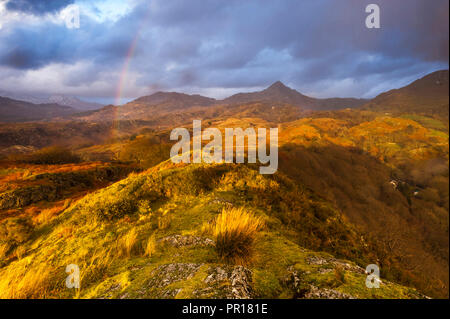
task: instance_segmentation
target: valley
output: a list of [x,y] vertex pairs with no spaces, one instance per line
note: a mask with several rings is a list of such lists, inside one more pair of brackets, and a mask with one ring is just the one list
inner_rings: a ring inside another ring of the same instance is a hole
[[[347,98],[316,99],[302,94],[278,82],[259,92],[237,94],[221,100],[173,92],[161,92],[138,98],[122,106],[110,105],[90,111],[73,110],[68,106],[29,103],[0,97],[0,298],[426,298],[448,298],[449,277],[449,180],[448,69],[427,75],[402,88],[383,93],[370,100]],[[191,164],[170,162],[170,131],[177,127],[185,127],[192,133],[194,120],[201,120],[204,128],[213,127],[223,132],[225,128],[279,128],[279,168],[275,175],[259,175],[259,164]],[[236,216],[236,231],[248,231],[248,236],[228,247],[224,245],[219,225],[228,216]],[[70,264],[80,265],[82,288],[70,290],[64,287],[65,267]],[[367,289],[365,267],[376,263],[381,269],[381,288]],[[29,115],[18,118],[14,111]],[[40,114],[37,118],[28,108]],[[242,249],[245,255],[233,252]]]

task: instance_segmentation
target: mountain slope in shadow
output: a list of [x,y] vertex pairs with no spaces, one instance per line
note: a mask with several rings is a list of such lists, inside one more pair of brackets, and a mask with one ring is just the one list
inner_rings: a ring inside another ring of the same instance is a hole
[[427,75],[402,88],[390,90],[379,95],[363,106],[363,109],[375,111],[380,111],[391,112],[395,114],[402,113],[414,113],[439,117],[448,119],[449,115],[449,70],[440,70]]
[[0,97],[0,122],[16,122],[37,121],[57,117],[66,116],[74,113],[77,111],[71,107],[57,104],[35,104],[27,102],[10,99],[11,98]]

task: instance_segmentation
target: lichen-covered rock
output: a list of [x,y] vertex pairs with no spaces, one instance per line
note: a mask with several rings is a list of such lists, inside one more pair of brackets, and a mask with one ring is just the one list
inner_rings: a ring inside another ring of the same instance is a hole
[[[354,299],[354,297],[348,294],[343,293],[333,289],[323,288],[319,288],[304,281],[302,274],[300,271],[295,270],[293,266],[288,268],[288,274],[284,281],[285,285],[292,290],[294,294],[293,297],[297,299]],[[318,256],[315,260],[319,262],[322,266],[322,262]]]
[[194,294],[199,298],[203,298],[207,297],[214,298],[237,299],[248,299],[253,297],[252,280],[252,272],[248,269],[242,266],[228,266],[224,265],[222,266],[210,267],[208,271],[208,276],[204,279],[204,283],[209,287],[195,291]]
[[291,266],[287,268],[288,272],[288,273],[284,280],[284,284],[294,293],[293,297],[297,299],[299,298],[303,298],[305,295],[309,290],[309,285],[305,285],[305,284],[302,279],[302,275],[300,271],[295,270],[293,266]]
[[203,264],[187,263],[171,263],[173,264],[168,264],[157,267],[152,273],[151,278],[148,284],[148,287],[162,288],[176,282],[191,279],[196,273],[200,268]]
[[160,242],[169,244],[170,245],[176,247],[204,246],[203,247],[209,246],[213,247],[215,245],[214,241],[208,238],[189,235],[184,236],[180,235],[173,235],[171,236],[165,237],[160,240]]
[[214,199],[209,203],[214,204],[220,204],[230,208],[234,206],[233,203],[227,200],[220,198],[216,198]]
[[328,259],[317,256],[311,256],[307,257],[307,262],[308,264],[319,265],[325,265],[330,263],[330,261]]
[[[207,266],[203,264],[187,263],[175,263],[158,266],[151,274],[151,278],[146,285],[146,290],[149,297],[164,298],[174,298],[182,291],[183,297],[190,298],[207,298],[230,299],[248,299],[253,297],[252,280],[252,274],[250,270],[242,266],[219,265],[217,266]],[[184,288],[185,284],[187,287],[191,286],[194,288]],[[198,271],[202,268],[201,272]]]
[[356,273],[364,274],[365,270],[361,267],[356,265],[353,265],[347,262],[338,259],[332,258],[325,258],[318,256],[309,256],[307,259],[307,263],[311,265],[320,265],[318,266],[327,265],[331,265],[335,267],[340,267],[346,270]]
[[319,288],[315,286],[311,285],[309,291],[305,294],[304,298],[309,299],[354,299],[354,297],[348,294],[337,291],[337,290],[325,288]]
[[117,292],[121,290],[122,286],[120,283],[115,283],[108,287],[108,288],[100,297],[99,295],[99,299],[109,299],[113,297]]

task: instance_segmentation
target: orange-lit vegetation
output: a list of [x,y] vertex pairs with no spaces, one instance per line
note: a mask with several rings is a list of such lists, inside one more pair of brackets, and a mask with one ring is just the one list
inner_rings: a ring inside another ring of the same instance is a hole
[[241,264],[245,264],[251,259],[254,249],[253,245],[258,232],[262,228],[264,224],[260,217],[256,217],[242,208],[236,209],[225,209],[217,217],[212,228],[212,234],[215,240],[218,255],[225,260],[234,263]]
[[69,149],[63,147],[54,146],[50,147],[43,148],[30,154],[18,155],[12,156],[11,160],[18,162],[21,162],[35,164],[58,164],[77,163],[81,161],[80,157],[75,154]]
[[[434,297],[448,297],[449,161],[448,116],[442,106],[449,98],[431,98],[431,102],[412,99],[395,91],[372,101],[361,110],[347,109],[338,111],[304,112],[292,105],[255,102],[174,111],[163,104],[155,118],[140,124],[134,121],[114,123],[125,128],[112,140],[105,134],[106,124],[89,126],[88,135],[76,139],[69,152],[60,148],[51,148],[13,157],[0,163],[0,298],[100,298],[143,297],[160,298],[165,296],[158,287],[149,287],[149,279],[159,267],[167,264],[244,265],[254,273],[254,287],[259,297],[288,298],[297,295],[284,284],[288,269],[295,269],[303,275],[303,284],[335,289],[362,298],[421,297],[414,290],[393,284],[387,284],[375,293],[364,288],[364,274],[356,275],[344,267],[326,268],[309,263],[311,257],[345,258],[362,267],[375,262],[380,266],[383,279],[414,287]],[[198,165],[175,164],[168,160],[170,148],[168,134],[170,127],[190,123],[197,118],[203,118],[204,125],[210,127],[279,127],[279,172],[271,176],[258,175],[257,165],[206,164]],[[174,235],[212,238],[214,246],[173,247],[162,240]],[[79,264],[82,276],[81,289],[75,292],[64,288],[65,266],[72,263]],[[182,288],[183,296],[188,296],[194,287],[202,285],[203,268],[186,282],[174,284],[173,290]],[[59,129],[60,124],[43,128],[44,124],[22,123],[17,128],[34,132],[36,127],[52,131],[59,141],[65,133]],[[387,107],[391,95],[402,112]],[[5,130],[0,132],[6,139],[17,140]],[[84,127],[88,124],[65,123],[69,127]],[[414,103],[412,112],[406,112],[406,103]],[[440,87],[432,89],[431,97],[441,91]],[[133,105],[140,110],[146,105]],[[92,112],[88,117],[101,115]]]

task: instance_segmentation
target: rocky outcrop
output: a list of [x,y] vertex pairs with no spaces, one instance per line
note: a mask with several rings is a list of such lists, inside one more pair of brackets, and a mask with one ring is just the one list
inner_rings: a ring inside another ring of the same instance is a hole
[[176,282],[191,279],[196,273],[203,264],[187,263],[171,263],[173,264],[168,264],[157,267],[152,273],[152,277],[147,285],[150,287],[160,288],[165,287]]
[[293,297],[297,299],[354,299],[354,297],[350,295],[333,289],[325,288],[319,288],[311,284],[304,282],[303,277],[301,272],[296,270],[292,266],[288,268],[288,274],[284,281],[285,285],[292,290],[294,294]]
[[345,261],[333,258],[325,258],[318,256],[311,256],[307,258],[307,263],[311,265],[329,265],[335,268],[335,267],[339,267],[346,270],[357,273],[364,274],[365,270],[361,267],[356,265],[351,264]]
[[211,247],[215,246],[215,245],[214,241],[208,238],[189,235],[184,236],[180,235],[171,235],[173,236],[168,236],[161,239],[160,242],[168,244],[174,247],[187,247],[198,246],[202,247],[211,246]]
[[187,263],[174,263],[159,266],[152,272],[151,277],[146,286],[150,296],[158,298],[173,298],[185,288],[173,287],[173,284],[193,279],[202,267],[208,267],[206,271],[206,276],[201,277],[195,283],[195,289],[189,292],[188,296],[194,298],[208,298],[231,299],[248,299],[253,297],[252,280],[252,274],[250,270],[242,266],[219,265],[217,266],[207,266],[203,264]]
[[325,288],[319,288],[312,285],[311,284],[309,291],[305,294],[304,298],[309,299],[355,299],[354,297],[348,294],[337,291],[337,290]]
[[215,267],[211,267],[208,272],[209,274],[204,281],[209,287],[195,292],[195,295],[200,298],[210,295],[214,298],[239,299],[249,299],[253,297],[252,282],[252,272],[248,269],[242,266],[219,266]]

